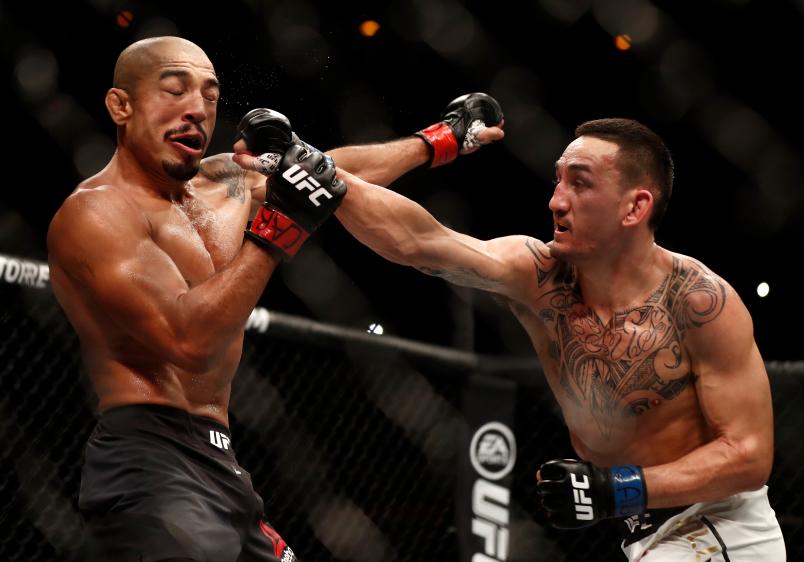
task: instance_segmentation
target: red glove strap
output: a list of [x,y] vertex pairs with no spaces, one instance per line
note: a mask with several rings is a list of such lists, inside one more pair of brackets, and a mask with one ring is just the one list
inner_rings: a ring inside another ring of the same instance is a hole
[[290,218],[273,208],[261,206],[250,226],[250,232],[280,250],[289,258],[293,257],[309,236],[309,234]]
[[454,134],[449,126],[444,122],[440,122],[424,129],[419,132],[429,143],[433,149],[433,155],[431,167],[435,167],[452,162],[458,157],[459,151],[459,147]]

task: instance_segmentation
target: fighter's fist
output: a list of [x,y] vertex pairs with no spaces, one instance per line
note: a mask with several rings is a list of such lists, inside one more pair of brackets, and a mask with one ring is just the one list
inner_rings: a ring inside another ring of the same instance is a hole
[[332,158],[299,141],[290,145],[278,163],[275,172],[269,180],[266,201],[259,210],[246,233],[251,239],[272,249],[278,249],[284,259],[288,260],[294,256],[303,243],[335,210],[341,202],[346,192],[346,185],[335,177],[336,170]]
[[504,134],[501,129],[504,117],[499,103],[492,97],[484,93],[471,93],[459,97],[448,104],[442,115],[442,121],[416,133],[420,137],[432,148],[431,168],[452,162],[458,155],[471,153],[483,145],[502,138]]
[[[241,120],[237,127],[235,139],[235,152],[240,152],[244,148],[257,157],[257,163],[253,167],[262,173],[267,175],[274,172],[281,157],[292,142],[292,131],[290,122],[287,117],[276,111],[265,108],[258,108],[248,112]],[[239,140],[244,143],[246,147],[238,146]]]
[[572,529],[590,526],[605,518],[625,517],[643,512],[647,504],[647,492],[641,467],[630,465],[619,465],[606,469],[600,468],[590,463],[567,459],[550,461],[542,465],[538,474],[537,490],[543,507],[547,510],[551,526],[562,529]]

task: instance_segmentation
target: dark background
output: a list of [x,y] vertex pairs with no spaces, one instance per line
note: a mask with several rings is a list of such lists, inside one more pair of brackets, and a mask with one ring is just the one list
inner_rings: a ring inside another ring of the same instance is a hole
[[[765,359],[801,359],[799,325],[802,311],[794,271],[802,251],[802,154],[799,78],[804,41],[804,1],[710,0],[695,2],[488,1],[340,2],[127,2],[91,1],[50,3],[0,2],[0,63],[5,183],[0,199],[0,252],[44,259],[46,226],[61,202],[81,179],[98,171],[112,154],[114,130],[102,103],[118,53],[132,41],[153,34],[179,34],[199,44],[210,55],[224,87],[212,152],[228,151],[236,122],[250,107],[267,106],[287,114],[301,137],[320,148],[406,136],[434,122],[447,102],[464,92],[485,91],[498,97],[506,114],[506,140],[441,169],[417,169],[394,185],[449,225],[483,239],[519,232],[548,240],[553,226],[548,209],[554,163],[580,121],[607,116],[635,117],[660,133],[677,161],[675,192],[657,243],[701,260],[735,286],[754,316],[756,336]],[[293,263],[272,278],[262,302],[267,307],[362,329],[378,321],[389,334],[494,353],[527,353],[530,349],[522,330],[484,294],[450,288],[445,282],[386,262],[354,241],[335,221],[329,222]],[[373,38],[361,36],[357,27],[368,18],[382,26]],[[631,50],[616,50],[613,37],[622,32],[633,37]],[[762,280],[771,284],[768,298],[758,298],[755,288]],[[124,9],[134,16],[126,28],[116,21]]]

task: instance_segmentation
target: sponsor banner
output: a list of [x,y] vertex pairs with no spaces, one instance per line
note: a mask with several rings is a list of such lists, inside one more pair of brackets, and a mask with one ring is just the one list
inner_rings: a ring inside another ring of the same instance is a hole
[[49,282],[50,278],[48,265],[40,261],[0,254],[0,282],[14,285],[18,285],[42,289],[49,288]]
[[[50,290],[50,277],[48,264],[41,261],[4,254],[0,254],[0,283]],[[268,310],[262,307],[256,307],[248,318],[245,329],[263,333],[267,332],[270,322],[270,314]]]
[[468,379],[463,390],[463,410],[469,427],[462,439],[457,481],[456,514],[461,562],[492,562],[508,560],[512,472],[516,462],[517,448],[513,429],[516,386],[513,382],[476,375]]

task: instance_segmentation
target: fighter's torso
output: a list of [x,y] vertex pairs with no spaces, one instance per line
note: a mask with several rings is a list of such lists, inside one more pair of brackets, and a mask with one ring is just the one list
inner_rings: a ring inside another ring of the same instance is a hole
[[151,204],[143,201],[140,206],[150,224],[154,242],[169,255],[191,287],[205,281],[232,261],[242,245],[244,228],[249,217],[250,193],[246,188],[243,175],[233,163],[224,164],[218,159],[205,161],[200,172],[189,183],[190,196],[179,202],[170,203],[158,202]]
[[[560,405],[571,434],[573,445],[580,456],[602,466],[625,462],[652,466],[674,460],[711,439],[698,402],[694,361],[684,343],[690,328],[704,323],[723,306],[722,286],[713,280],[713,275],[693,260],[667,252],[667,268],[662,282],[641,302],[604,320],[585,304],[574,280],[571,268],[555,260],[545,260],[539,273],[540,289],[529,306],[511,306],[514,312],[529,334],[538,352],[549,383]],[[709,305],[701,308],[702,300]]]
[[[210,361],[205,372],[187,372],[158,354],[144,341],[117,324],[82,286],[61,282],[56,293],[81,340],[83,355],[100,402],[100,410],[123,404],[145,402],[167,404],[225,422],[231,383],[241,356],[243,333],[235,338],[227,350]],[[199,174],[189,182],[187,197],[175,202],[121,190],[120,197],[125,198],[132,215],[118,220],[145,221],[148,237],[169,257],[191,289],[207,280],[234,260],[242,244],[244,228],[249,217],[250,193],[238,167],[223,157],[205,160]],[[158,282],[160,272],[154,271],[154,282]],[[93,185],[85,185],[81,188],[92,189]]]

